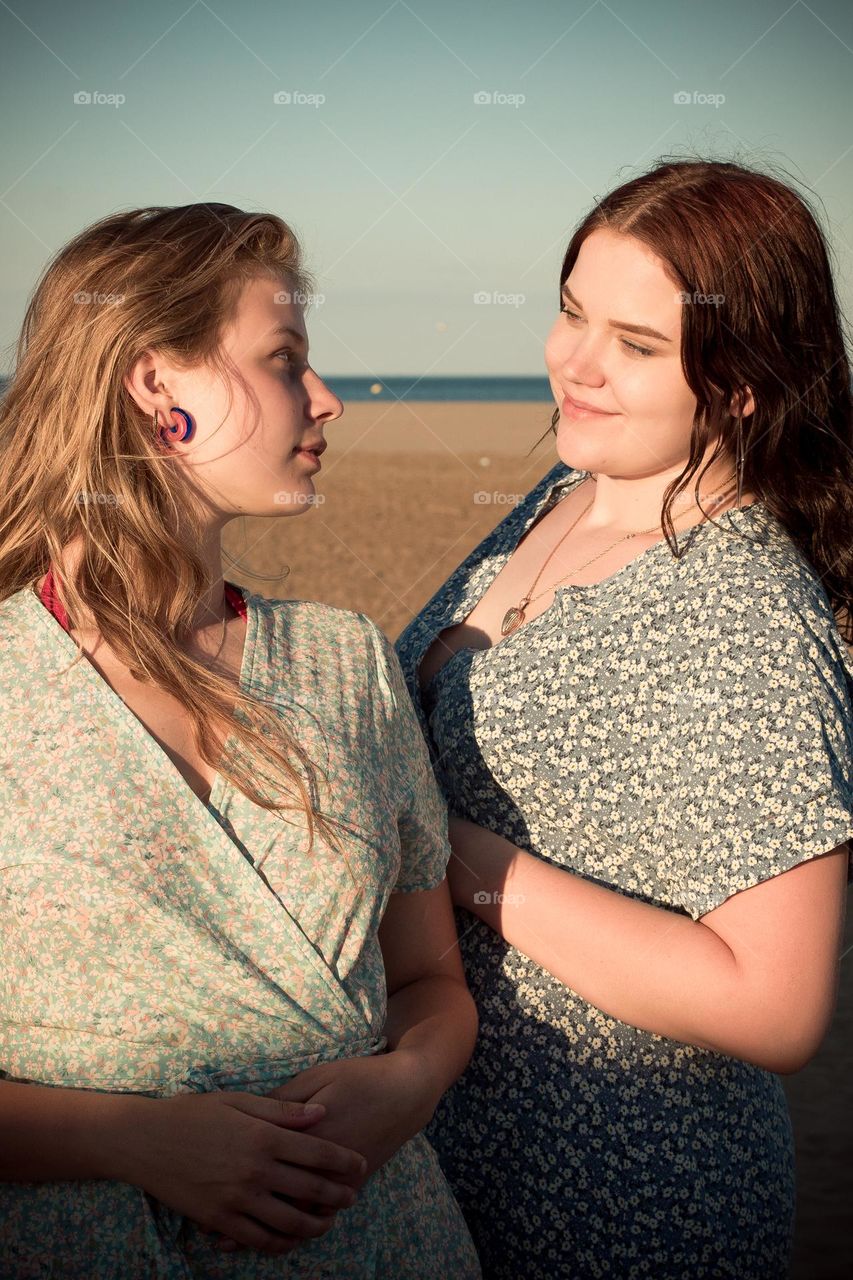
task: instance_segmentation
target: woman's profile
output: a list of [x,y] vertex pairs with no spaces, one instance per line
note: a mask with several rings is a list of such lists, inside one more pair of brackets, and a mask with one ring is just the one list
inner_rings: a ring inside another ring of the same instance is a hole
[[281,219],[220,204],[115,213],[83,231],[50,262],[28,308],[13,379],[0,409],[0,922],[3,939],[3,1014],[0,1026],[0,1275],[135,1280],[163,1277],[479,1277],[471,1236],[422,1129],[472,1052],[477,1015],[461,974],[447,880],[447,818],[393,647],[366,615],[302,600],[269,600],[222,579],[221,530],[238,515],[292,516],[308,510],[327,428],[343,406],[309,364],[303,302],[311,289],[293,232]]
[[549,1280],[556,1275],[761,1280],[786,1274],[793,1226],[795,1178],[791,1125],[780,1075],[800,1069],[816,1053],[833,1015],[853,831],[853,417],[849,364],[825,241],[805,200],[781,180],[730,162],[667,161],[598,200],[571,237],[559,275],[559,310],[544,347],[555,410],[556,464],[424,605],[397,642],[398,654],[451,816],[451,884],[466,976],[481,1022],[472,1062],[444,1096],[427,1130],[465,1214],[489,1280]]

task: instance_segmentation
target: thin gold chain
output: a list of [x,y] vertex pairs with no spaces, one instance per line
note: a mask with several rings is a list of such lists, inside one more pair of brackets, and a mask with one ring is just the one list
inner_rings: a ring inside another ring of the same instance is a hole
[[[593,504],[595,494],[555,546],[541,567],[528,592],[520,601],[518,605],[507,610],[502,621],[501,630],[502,636],[508,636],[524,622],[528,605],[545,595],[567,578],[581,571],[599,559],[614,547],[623,541],[657,531],[660,526],[659,522],[651,528],[622,535],[612,543],[583,564],[570,570],[546,589],[534,596],[532,593],[550,561],[556,552]],[[718,502],[736,491],[735,486],[716,496]],[[699,506],[699,502],[695,502],[676,518]]]

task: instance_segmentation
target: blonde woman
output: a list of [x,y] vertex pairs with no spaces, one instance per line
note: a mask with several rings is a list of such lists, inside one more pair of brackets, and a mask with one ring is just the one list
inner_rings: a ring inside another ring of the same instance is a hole
[[461,1214],[421,1129],[472,1053],[477,1015],[461,974],[447,882],[447,819],[393,648],[365,615],[298,600],[268,600],[222,580],[221,529],[238,515],[287,516],[308,510],[327,428],[342,405],[309,364],[302,301],[311,290],[292,231],[278,218],[217,204],[120,212],[83,231],[48,266],[27,312],[14,377],[0,411],[0,927],[3,939],[0,1081],[0,1275],[109,1280],[185,1277],[479,1277],[479,1263]]
[[555,403],[556,462],[512,513],[460,565],[400,637],[398,652],[452,817],[450,875],[465,970],[481,1019],[474,1056],[427,1129],[467,1218],[489,1280],[592,1276],[764,1280],[786,1274],[794,1215],[794,1143],[780,1074],[798,1070],[814,1055],[832,1019],[853,834],[853,665],[849,649],[853,592],[853,417],[849,366],[823,237],[804,201],[781,181],[734,164],[686,161],[662,164],[604,197],[582,221],[566,250],[545,358]]

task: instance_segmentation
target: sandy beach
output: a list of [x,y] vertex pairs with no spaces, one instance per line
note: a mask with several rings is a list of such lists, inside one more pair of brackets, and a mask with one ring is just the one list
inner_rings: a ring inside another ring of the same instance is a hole
[[[314,485],[322,500],[298,516],[235,523],[226,533],[225,550],[243,563],[241,570],[226,563],[226,575],[269,597],[316,599],[371,615],[392,641],[459,563],[558,460],[552,434],[530,451],[550,425],[550,404],[354,403],[325,430],[329,445]],[[853,1080],[848,1066],[853,1043],[853,926],[848,922],[837,1009],[834,1025],[819,1055],[799,1074],[783,1078],[792,1113],[797,1148],[798,1204],[793,1280],[840,1280],[848,1275],[853,1236],[849,1226],[849,1206],[853,1198]]]
[[550,404],[353,404],[324,431],[329,444],[314,484],[320,502],[286,518],[238,520],[225,532],[224,549],[246,566],[243,573],[226,562],[226,573],[269,597],[316,599],[369,614],[393,640],[458,564],[558,460],[552,434],[526,456],[550,425]]

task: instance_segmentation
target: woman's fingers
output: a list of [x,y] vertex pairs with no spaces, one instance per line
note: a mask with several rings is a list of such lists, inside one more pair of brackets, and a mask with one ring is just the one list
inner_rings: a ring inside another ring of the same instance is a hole
[[360,1153],[337,1143],[305,1133],[289,1130],[287,1144],[281,1144],[281,1154],[276,1155],[278,1159],[287,1163],[338,1174],[349,1180],[355,1179],[363,1174],[367,1167],[367,1162]]
[[333,1181],[309,1170],[293,1166],[282,1166],[281,1177],[271,1184],[270,1190],[290,1198],[300,1208],[307,1208],[311,1205],[317,1205],[321,1212],[323,1207],[327,1207],[335,1210],[348,1207],[354,1203],[358,1195],[357,1191],[347,1183]]
[[219,1246],[230,1252],[237,1244],[271,1253],[287,1252],[307,1240],[321,1237],[333,1226],[335,1217],[334,1211],[324,1214],[304,1212],[273,1195],[257,1196],[253,1205],[254,1213],[235,1214],[224,1221],[221,1228],[228,1234]]

